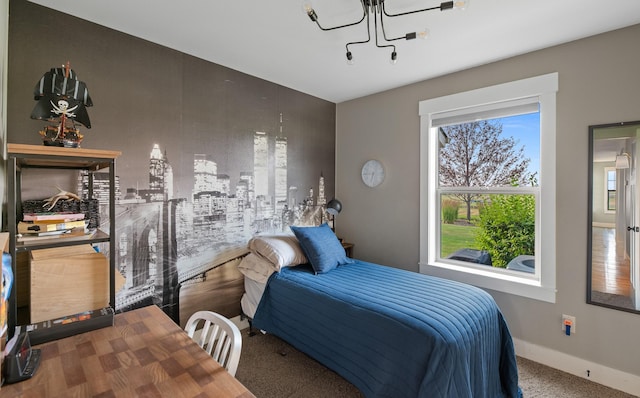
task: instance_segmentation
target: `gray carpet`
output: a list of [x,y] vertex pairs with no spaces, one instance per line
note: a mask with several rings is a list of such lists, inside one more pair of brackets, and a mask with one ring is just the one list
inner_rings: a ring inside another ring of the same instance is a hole
[[[246,328],[242,332],[243,342],[242,353],[236,376],[258,398],[282,398],[293,397],[297,398],[364,397],[355,387],[335,373],[276,337],[259,333],[254,336],[248,336]],[[539,364],[522,358],[518,357],[519,383],[525,398],[628,398],[633,396]]]

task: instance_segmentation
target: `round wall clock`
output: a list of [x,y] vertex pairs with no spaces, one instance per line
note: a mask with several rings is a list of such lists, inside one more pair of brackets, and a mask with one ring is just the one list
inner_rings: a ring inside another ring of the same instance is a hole
[[370,187],[375,187],[382,183],[383,179],[384,181],[385,174],[383,166],[378,160],[369,160],[363,165],[361,173],[362,180],[364,184]]

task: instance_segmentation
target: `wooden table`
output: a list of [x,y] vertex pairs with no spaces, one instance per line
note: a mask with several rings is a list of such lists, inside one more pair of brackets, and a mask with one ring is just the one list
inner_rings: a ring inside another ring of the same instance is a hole
[[114,326],[100,329],[43,344],[36,347],[42,349],[42,360],[33,378],[14,384],[2,386],[0,390],[1,397],[167,397],[256,397],[223,368],[202,349],[177,325],[156,306],[147,307],[115,315]]

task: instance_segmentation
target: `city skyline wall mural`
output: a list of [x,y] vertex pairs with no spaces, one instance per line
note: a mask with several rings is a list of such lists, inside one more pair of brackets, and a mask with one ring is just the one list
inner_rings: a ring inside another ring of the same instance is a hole
[[[288,88],[27,2],[11,1],[8,84],[8,142],[43,145],[38,132],[44,123],[28,118],[34,105],[33,88],[42,73],[67,61],[90,90],[94,106],[88,109],[91,119],[92,129],[82,128],[82,148],[117,150],[123,153],[116,161],[116,248],[117,268],[126,279],[125,288],[117,295],[116,307],[124,310],[151,303],[166,307],[176,306],[176,285],[203,275],[218,258],[230,258],[246,249],[246,243],[255,233],[283,233],[292,225],[314,225],[327,220],[322,207],[334,196],[335,154],[335,104]],[[55,184],[65,184],[64,189],[86,193],[86,180],[81,174],[70,183],[65,177],[49,175],[45,177],[33,176],[37,184],[24,184],[23,199],[43,199],[56,192]],[[59,26],[73,26],[77,36],[71,48],[59,48],[55,36]],[[97,174],[94,196],[98,198],[102,209],[106,207],[106,177]],[[108,213],[101,210],[101,229],[108,230]]]

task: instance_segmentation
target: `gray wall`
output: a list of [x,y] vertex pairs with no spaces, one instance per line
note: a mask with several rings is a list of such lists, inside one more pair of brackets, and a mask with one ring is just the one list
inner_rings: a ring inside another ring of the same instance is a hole
[[[637,120],[640,116],[640,51],[640,25],[596,36],[362,98],[337,104],[336,192],[343,204],[343,210],[336,222],[338,234],[355,244],[354,257],[417,271],[419,255],[419,130],[418,101],[553,72],[559,72],[559,90],[557,98],[557,302],[552,304],[497,292],[491,292],[504,313],[514,336],[518,339],[626,372],[638,375],[640,316],[586,304],[588,153],[588,125]],[[375,189],[366,188],[360,179],[360,167],[370,158],[380,159],[388,172],[385,181]],[[562,313],[576,316],[577,333],[569,338],[561,333],[561,317]],[[440,58],[451,54],[434,54],[434,63]]]

